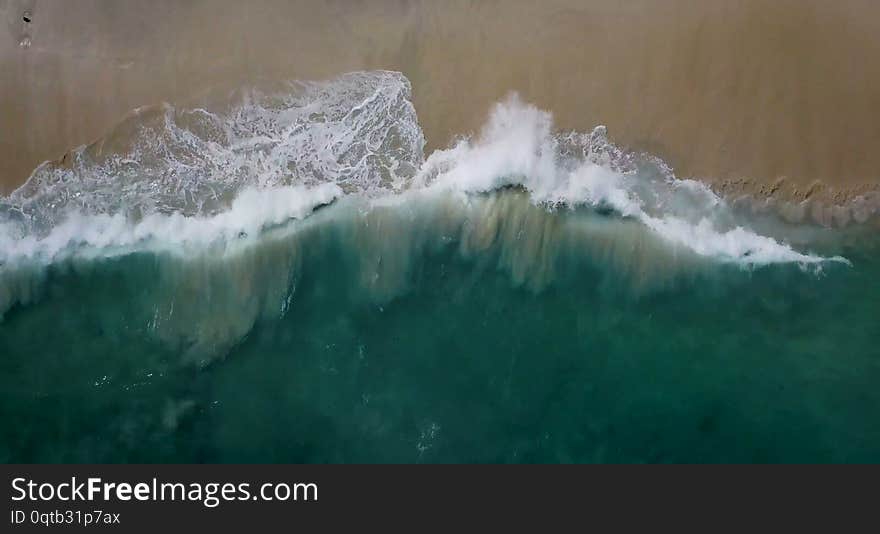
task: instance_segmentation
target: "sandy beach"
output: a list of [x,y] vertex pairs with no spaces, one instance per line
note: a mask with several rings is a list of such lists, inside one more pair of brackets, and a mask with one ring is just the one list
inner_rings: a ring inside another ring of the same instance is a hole
[[793,200],[821,198],[838,203],[878,188],[880,172],[880,19],[876,3],[869,0],[822,1],[818,0],[638,0],[624,4],[603,0],[440,2],[399,0],[303,2],[217,0],[192,2],[115,0],[0,0],[0,185],[6,194],[23,182],[40,162],[60,157],[68,149],[97,139],[133,108],[167,101],[177,104],[196,103],[202,94],[268,80],[319,79],[358,69],[399,69],[412,81],[415,104],[431,150],[481,126],[491,105],[512,91],[552,113],[559,128],[585,130],[604,123],[617,144],[663,157],[680,177],[698,178],[727,194],[771,195]]

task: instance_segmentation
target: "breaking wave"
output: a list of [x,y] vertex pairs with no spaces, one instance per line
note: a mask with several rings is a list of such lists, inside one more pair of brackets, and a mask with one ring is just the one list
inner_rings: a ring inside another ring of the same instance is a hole
[[345,193],[378,197],[421,189],[443,189],[480,194],[511,186],[524,187],[535,203],[550,206],[585,206],[610,210],[624,218],[634,218],[670,242],[719,260],[758,265],[780,262],[816,263],[829,259],[795,251],[792,247],[748,230],[735,220],[723,201],[699,182],[676,179],[660,161],[624,152],[609,142],[603,126],[586,133],[555,134],[551,115],[520,101],[515,95],[495,106],[481,135],[423,157],[424,140],[410,97],[410,84],[401,74],[390,72],[352,73],[330,82],[297,82],[271,93],[251,91],[238,95],[226,111],[179,110],[167,105],[136,111],[99,142],[74,150],[59,162],[48,162],[37,169],[27,183],[1,202],[3,261],[30,254],[50,260],[67,246],[124,247],[150,238],[172,242],[210,241],[307,214],[310,205],[322,205]]
[[[581,265],[624,281],[631,290],[643,291],[725,266],[741,269],[786,263],[814,271],[829,263],[849,263],[843,257],[816,255],[772,236],[757,233],[720,198],[699,182],[677,179],[659,159],[622,150],[610,142],[603,126],[588,132],[555,132],[551,115],[512,96],[494,106],[481,133],[424,157],[424,141],[406,78],[398,72],[355,72],[327,82],[290,83],[281,88],[237,93],[218,109],[178,109],[168,105],[136,110],[104,138],[36,169],[27,183],[0,202],[0,316],[14,306],[42,299],[49,277],[90,276],[111,264],[130,266],[147,255],[153,264],[149,298],[137,306],[151,333],[201,359],[229,348],[261,317],[283,315],[292,300],[305,259],[341,249],[354,266],[346,273],[367,298],[382,301],[402,292],[427,251],[452,246],[462,258],[490,257],[518,283],[538,290]],[[133,277],[122,283],[143,284],[143,278]]]

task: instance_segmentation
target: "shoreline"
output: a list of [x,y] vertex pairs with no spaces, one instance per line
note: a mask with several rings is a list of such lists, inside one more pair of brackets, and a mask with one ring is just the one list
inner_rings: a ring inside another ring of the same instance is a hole
[[[834,187],[817,180],[805,187],[796,181],[779,178],[772,182],[745,178],[723,180],[708,178],[681,176],[660,158],[675,180],[692,180],[705,185],[735,210],[756,215],[772,215],[787,223],[796,224],[812,224],[828,228],[846,228],[854,225],[880,228],[880,184],[863,184],[846,187]],[[111,135],[116,126],[121,126],[125,120],[136,117],[153,106],[144,106],[129,113],[104,135],[87,144],[69,149],[61,157],[43,162],[35,168],[34,172],[45,165],[70,169],[71,155],[81,149],[103,151],[103,144],[108,143],[112,146],[116,140]],[[613,136],[609,136],[609,141],[624,153],[635,157],[657,159],[656,155],[633,150],[628,147],[617,144]],[[2,195],[6,195],[27,184],[28,179]],[[320,204],[314,211],[326,206]],[[426,157],[431,154],[426,149]]]
[[[199,95],[247,86],[256,80],[325,79],[350,71],[386,69],[403,72],[412,83],[414,103],[427,140],[426,153],[448,146],[456,137],[478,131],[492,106],[514,90],[526,101],[552,113],[559,130],[587,131],[598,123],[606,125],[619,146],[657,156],[674,168],[678,177],[699,180],[732,201],[747,195],[759,204],[791,204],[790,216],[829,225],[874,218],[880,209],[880,98],[880,7],[868,0],[848,0],[832,5],[820,0],[709,0],[705,2],[636,0],[623,6],[606,0],[550,0],[539,5],[523,0],[496,2],[385,0],[358,5],[346,2],[200,0],[190,3],[161,0],[147,4],[133,0],[84,0],[76,4],[30,0],[0,0],[0,68],[11,75],[0,78],[0,195],[19,187],[41,162],[62,157],[69,149],[102,137],[132,109],[161,102],[184,105]],[[32,23],[22,23],[21,12],[31,12]]]
[[[779,178],[773,181],[744,178],[721,179],[684,176],[668,165],[660,156],[642,151],[637,151],[619,143],[613,135],[608,135],[609,142],[625,154],[637,159],[649,158],[664,167],[673,179],[695,181],[703,184],[735,210],[754,215],[773,215],[783,222],[794,224],[812,224],[828,228],[843,228],[855,225],[880,228],[880,184],[867,183],[834,187],[818,179],[806,186],[794,180]],[[70,169],[74,153],[81,150],[99,154],[105,152],[105,144],[114,147],[119,143],[126,144],[131,140],[119,136],[119,131],[131,133],[130,120],[139,120],[140,115],[169,105],[164,103],[157,106],[142,106],[132,110],[124,116],[103,135],[86,144],[71,148],[60,157],[40,163],[23,182],[6,192],[0,192],[5,196],[26,185],[34,173],[45,166]],[[210,107],[217,104],[215,95],[205,98],[191,100],[191,104],[199,102]],[[426,158],[434,151],[429,142],[424,149]]]
[[811,223],[826,227],[845,227],[855,224],[876,225],[880,228],[880,184],[867,184],[846,189],[833,188],[822,182],[816,181],[806,188],[781,178],[771,183],[748,179],[716,181],[711,179],[703,181],[717,194],[732,205],[750,210],[754,213],[763,213],[772,212],[789,223]]

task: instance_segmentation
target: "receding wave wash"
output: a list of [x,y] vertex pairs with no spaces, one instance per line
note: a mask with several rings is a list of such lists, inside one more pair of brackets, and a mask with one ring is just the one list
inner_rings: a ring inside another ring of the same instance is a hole
[[829,229],[730,204],[696,181],[677,179],[661,159],[616,147],[602,125],[585,132],[559,130],[552,116],[513,94],[495,105],[480,132],[428,154],[408,81],[401,73],[369,70],[322,82],[297,82],[238,91],[210,110],[160,106],[137,109],[100,140],[37,168],[26,183],[0,202],[0,460],[11,462],[507,462],[880,461],[880,240],[868,224]]

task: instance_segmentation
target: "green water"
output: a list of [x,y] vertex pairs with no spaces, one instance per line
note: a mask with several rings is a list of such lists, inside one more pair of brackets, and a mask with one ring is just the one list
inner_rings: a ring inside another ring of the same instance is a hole
[[531,205],[520,193],[502,192],[454,209],[445,203],[365,209],[343,203],[325,208],[311,217],[232,244],[195,251],[144,250],[75,257],[46,266],[6,266],[2,289],[11,303],[0,324],[0,461],[16,462],[880,462],[880,251],[875,236],[839,233],[824,241],[827,252],[846,256],[853,265],[828,263],[819,271],[789,264],[747,268],[702,258],[662,242],[637,222],[587,211],[551,211]]

